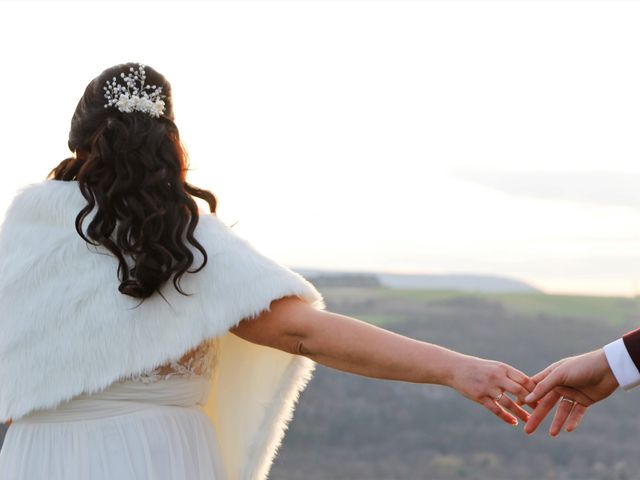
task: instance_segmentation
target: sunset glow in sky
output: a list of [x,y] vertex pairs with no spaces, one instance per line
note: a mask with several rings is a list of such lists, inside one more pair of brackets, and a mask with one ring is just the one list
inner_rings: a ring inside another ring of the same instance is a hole
[[4,211],[17,187],[40,180],[69,153],[66,144],[71,115],[88,82],[113,64],[135,60],[153,66],[172,83],[177,124],[191,157],[190,182],[217,194],[219,216],[266,254],[291,267],[401,272],[498,274],[520,278],[550,292],[633,295],[640,293],[640,3],[620,1],[450,1],[362,1],[114,2],[1,2],[0,17],[2,116],[4,174],[0,178],[0,211]]

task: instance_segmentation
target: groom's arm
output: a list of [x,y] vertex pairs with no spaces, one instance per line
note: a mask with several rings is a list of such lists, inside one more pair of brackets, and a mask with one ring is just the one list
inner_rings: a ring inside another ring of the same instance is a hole
[[629,390],[640,385],[640,328],[624,335],[619,339],[603,347],[609,365],[620,386],[625,390]]

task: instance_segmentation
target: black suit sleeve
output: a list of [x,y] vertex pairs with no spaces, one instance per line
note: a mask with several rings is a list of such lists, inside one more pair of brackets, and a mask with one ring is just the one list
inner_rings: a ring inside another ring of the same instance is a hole
[[638,370],[640,371],[640,328],[632,331],[625,334],[622,338],[625,346],[633,362]]

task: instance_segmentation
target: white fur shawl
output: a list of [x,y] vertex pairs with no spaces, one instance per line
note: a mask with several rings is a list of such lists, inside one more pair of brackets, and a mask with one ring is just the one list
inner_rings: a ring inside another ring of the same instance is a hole
[[[53,408],[79,394],[98,392],[123,377],[142,372],[177,358],[209,337],[218,337],[218,367],[205,411],[216,427],[224,463],[230,480],[256,480],[266,478],[301,393],[312,376],[316,364],[310,359],[242,340],[228,331],[232,326],[269,308],[272,300],[295,294],[320,310],[326,308],[321,294],[305,278],[263,255],[212,214],[202,212],[194,235],[208,253],[208,263],[202,271],[182,276],[181,287],[190,297],[181,296],[169,281],[161,290],[170,305],[156,294],[137,308],[139,301],[118,292],[117,260],[107,249],[87,244],[75,231],[74,218],[86,204],[76,181],[47,180],[22,187],[13,198],[0,229],[0,421],[15,420],[35,410]],[[202,254],[190,245],[195,257],[191,270],[202,264]],[[84,232],[96,212],[95,208],[83,223]]]

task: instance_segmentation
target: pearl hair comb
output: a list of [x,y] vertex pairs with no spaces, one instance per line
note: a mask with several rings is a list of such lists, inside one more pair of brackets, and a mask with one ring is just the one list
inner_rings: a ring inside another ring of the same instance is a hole
[[[112,81],[107,80],[106,85],[102,88],[105,90],[104,97],[108,100],[104,107],[116,106],[120,112],[130,113],[135,110],[146,113],[153,117],[158,117],[164,113],[165,107],[165,102],[161,99],[167,97],[161,94],[162,90],[162,86],[150,85],[145,85],[146,74],[144,69],[145,65],[139,63],[137,73],[132,66],[128,74],[121,73],[120,76],[124,81],[125,85],[117,83],[117,79],[114,75]],[[139,82],[140,86],[135,85]]]

